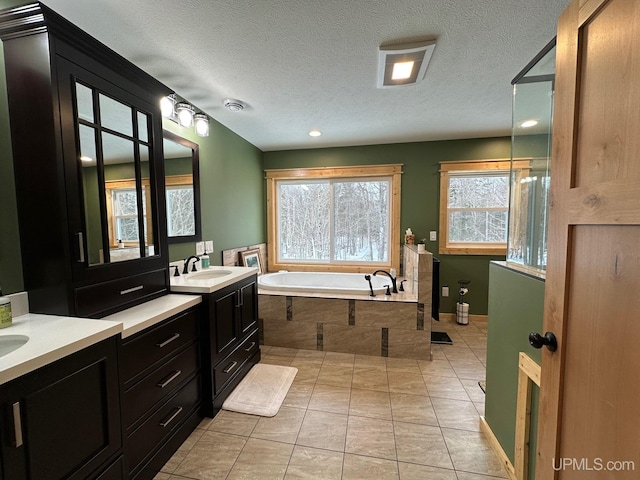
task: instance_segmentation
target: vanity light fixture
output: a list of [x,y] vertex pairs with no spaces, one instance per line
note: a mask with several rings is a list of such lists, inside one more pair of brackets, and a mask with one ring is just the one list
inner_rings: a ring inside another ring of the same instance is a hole
[[195,113],[196,109],[192,105],[187,102],[182,101],[178,101],[176,94],[172,94],[162,98],[160,101],[161,112],[163,117],[173,121],[186,128],[193,126],[197,135],[201,137],[205,137],[209,136],[209,116],[203,112]]
[[188,103],[184,102],[176,103],[176,110],[179,124],[184,127],[191,127],[193,124],[194,115],[195,111],[193,107]]
[[201,137],[209,137],[209,119],[207,115],[203,113],[198,113],[194,115],[194,123],[196,134]]
[[163,117],[168,118],[175,120],[176,114],[175,108],[176,106],[176,94],[170,94],[170,95],[163,97],[160,102],[161,113]]
[[426,41],[397,45],[379,46],[377,88],[389,88],[397,86],[412,85],[417,83],[423,79],[436,44],[435,40]]

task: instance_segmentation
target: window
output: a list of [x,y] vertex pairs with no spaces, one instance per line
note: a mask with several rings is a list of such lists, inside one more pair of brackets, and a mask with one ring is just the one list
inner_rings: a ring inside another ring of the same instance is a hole
[[479,254],[506,255],[509,197],[509,177],[510,161],[496,161],[464,162],[449,162],[441,164],[440,219],[440,238],[439,253],[444,254]]
[[193,177],[190,173],[189,175],[174,175],[166,177],[167,228],[169,237],[177,237],[192,236],[196,234],[196,225],[193,181]]
[[399,260],[399,196],[401,165],[385,165],[383,166],[298,169],[294,170],[267,170],[267,181],[269,244],[269,266],[271,270],[291,268],[301,270],[370,271],[372,266],[397,267]]

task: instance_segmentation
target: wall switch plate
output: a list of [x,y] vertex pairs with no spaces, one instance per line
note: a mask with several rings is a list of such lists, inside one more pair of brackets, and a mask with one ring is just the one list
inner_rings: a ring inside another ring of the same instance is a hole
[[435,231],[430,231],[429,236],[429,240],[432,241],[436,241],[437,239],[437,232]]
[[196,255],[202,255],[204,254],[205,246],[205,242],[196,242]]
[[444,286],[443,288],[442,286],[442,296],[444,297],[448,297],[449,295],[449,288],[448,286]]
[[207,253],[213,253],[213,241],[205,241],[205,248]]

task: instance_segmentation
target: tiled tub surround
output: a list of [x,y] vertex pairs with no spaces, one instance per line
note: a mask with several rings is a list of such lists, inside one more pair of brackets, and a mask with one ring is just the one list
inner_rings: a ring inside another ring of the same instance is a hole
[[260,325],[261,343],[273,346],[386,357],[409,358],[425,360],[431,359],[431,328],[432,254],[428,252],[418,254],[416,246],[404,246],[404,277],[398,278],[398,284],[405,278],[405,292],[388,295],[344,295],[332,293],[325,298],[321,294],[305,293],[298,294],[284,291],[259,290],[258,313]]

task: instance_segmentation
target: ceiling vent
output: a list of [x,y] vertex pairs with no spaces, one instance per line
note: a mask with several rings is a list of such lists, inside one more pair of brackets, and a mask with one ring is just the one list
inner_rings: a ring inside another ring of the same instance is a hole
[[224,107],[233,112],[238,112],[242,111],[245,107],[246,106],[242,101],[234,99],[225,99],[223,102]]
[[435,47],[436,41],[434,40],[399,45],[379,46],[379,59],[377,83],[377,88],[388,88],[416,84],[424,78],[427,68]]

